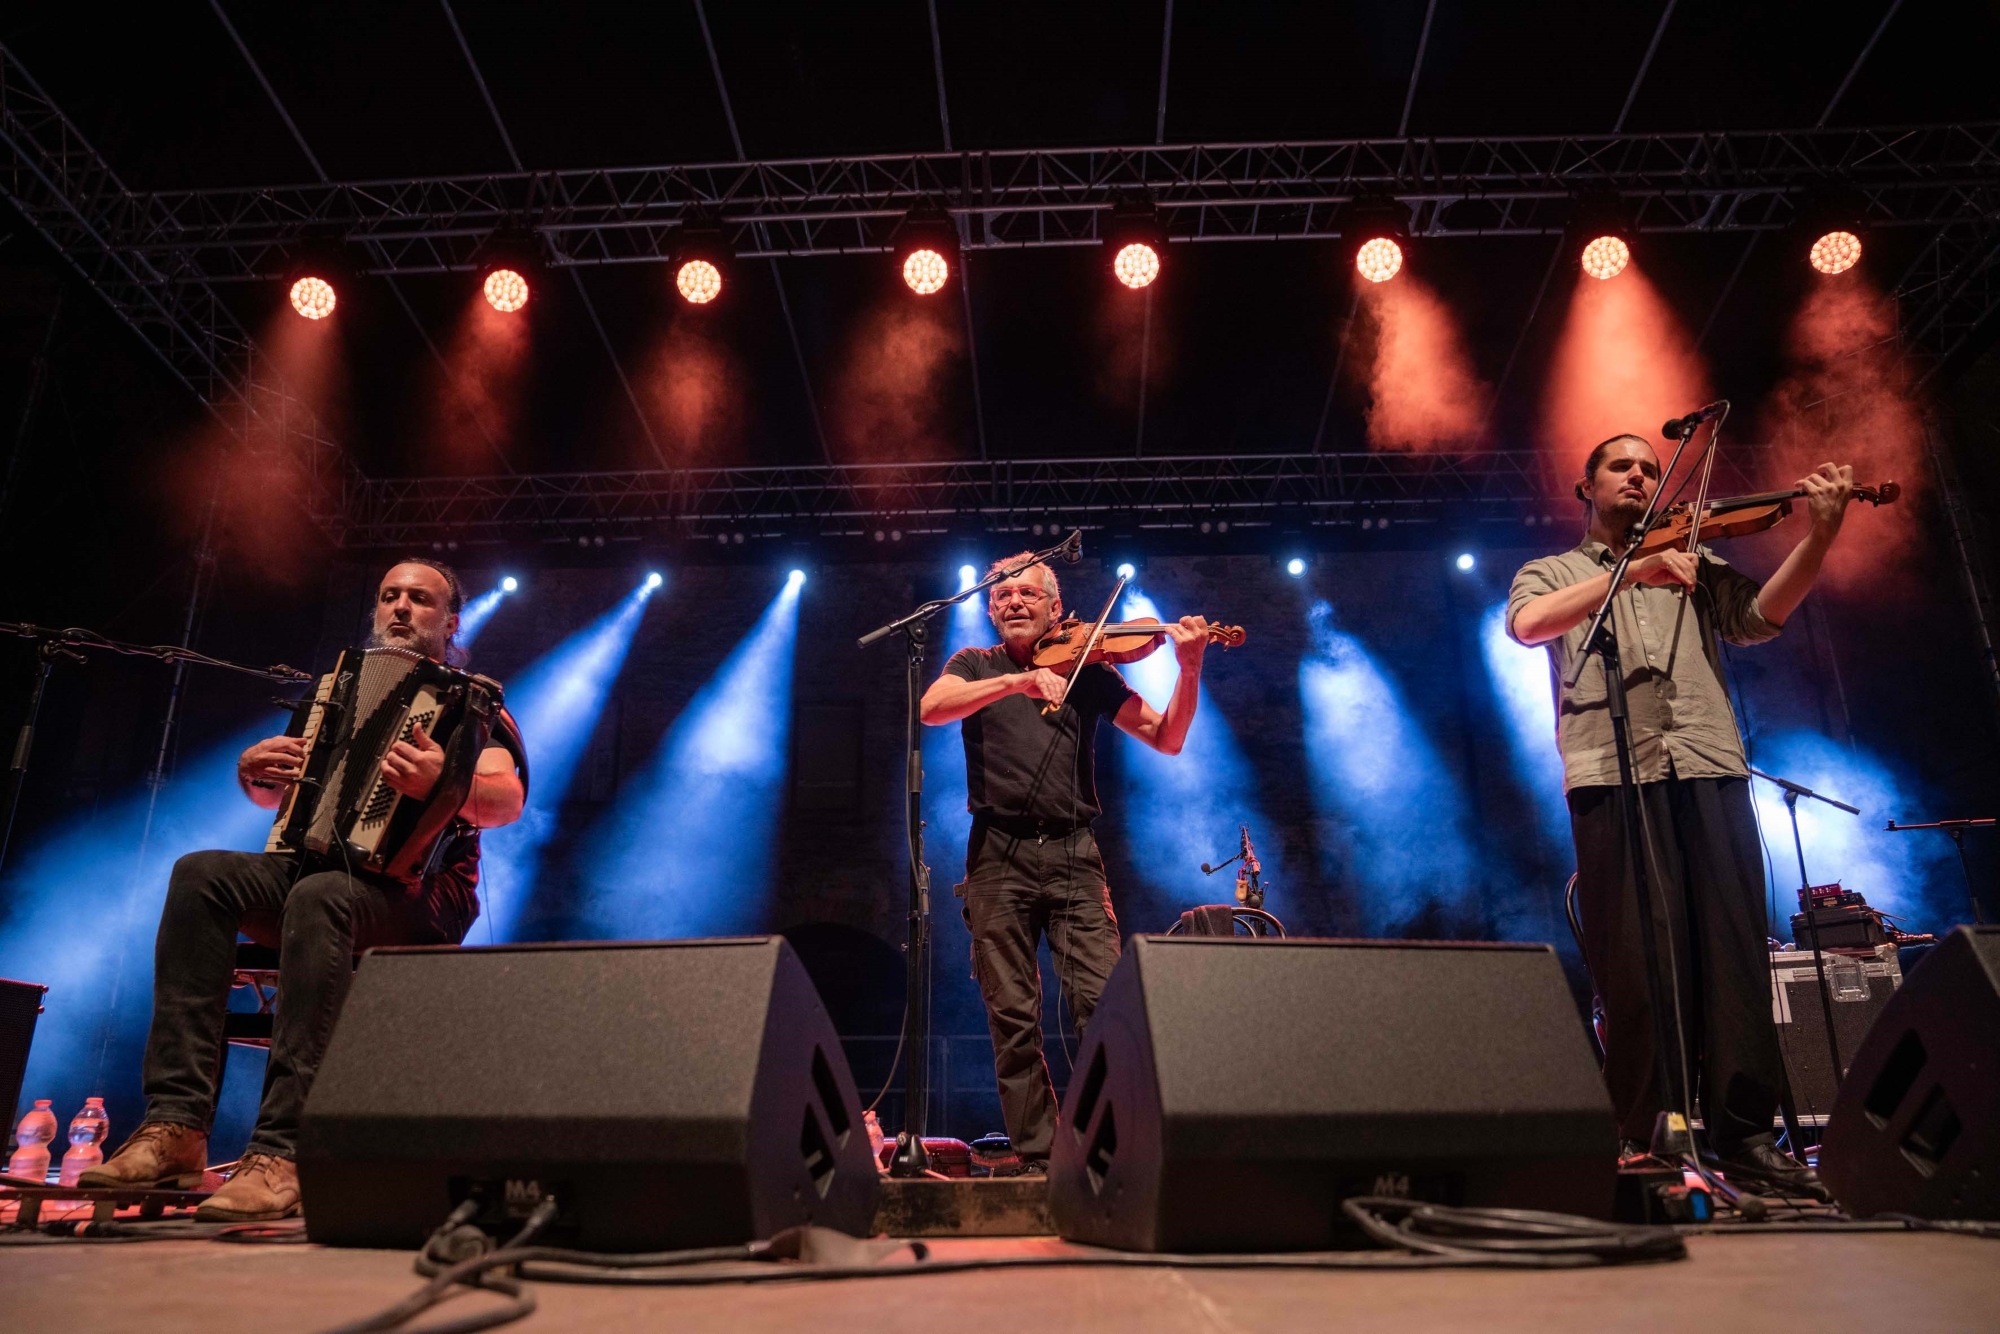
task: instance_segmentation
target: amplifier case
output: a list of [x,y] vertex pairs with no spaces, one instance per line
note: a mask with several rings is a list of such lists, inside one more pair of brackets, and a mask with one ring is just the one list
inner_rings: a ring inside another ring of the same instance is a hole
[[781,938],[580,945],[378,949],[365,955],[303,1113],[298,1162],[308,1235],[316,1243],[415,1247],[468,1195],[483,1200],[482,1224],[503,1232],[550,1194],[560,1206],[549,1242],[599,1250],[632,1251],[735,1244],[810,1222],[865,1236],[872,1222],[878,1184],[856,1091],[832,1024],[798,958]]
[[1358,1194],[1399,1195],[1457,1205],[1541,1208],[1605,1218],[1611,1215],[1618,1144],[1610,1103],[1554,951],[1547,946],[1141,936],[1119,961],[1086,1033],[1071,1075],[1051,1163],[1051,1209],[1065,1239],[1132,1250],[1195,1252],[1319,1249],[1351,1240],[1339,1201]]

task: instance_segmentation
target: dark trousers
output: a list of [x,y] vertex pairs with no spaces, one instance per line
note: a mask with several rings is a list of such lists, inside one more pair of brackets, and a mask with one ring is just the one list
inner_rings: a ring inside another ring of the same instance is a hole
[[964,915],[971,932],[973,969],[986,1004],[1003,1116],[1014,1150],[1026,1160],[1049,1157],[1059,1115],[1042,1049],[1042,992],[1037,950],[1040,937],[1047,934],[1058,980],[1080,1039],[1120,953],[1120,940],[1101,857],[1087,826],[1056,838],[1016,837],[976,819],[968,846]]
[[156,939],[153,1015],[142,1072],[150,1121],[172,1122],[206,1132],[213,1121],[223,1052],[223,1029],[239,931],[279,951],[279,980],[273,1032],[258,1119],[246,1150],[290,1158],[295,1152],[300,1112],[352,980],[353,955],[377,945],[456,944],[470,926],[465,907],[386,879],[305,865],[293,856],[206,850],[179,858],[172,873]]
[[[1649,868],[1662,979],[1675,976],[1687,1048],[1686,1067],[1711,1144],[1726,1153],[1753,1137],[1770,1135],[1783,1081],[1782,1058],[1771,1016],[1763,859],[1747,779],[1702,778],[1646,783],[1640,787],[1655,857]],[[1606,1010],[1606,1080],[1623,1137],[1645,1141],[1667,1100],[1656,1073],[1655,1038],[1620,789],[1593,785],[1568,792],[1579,876],[1578,892],[1587,960]]]

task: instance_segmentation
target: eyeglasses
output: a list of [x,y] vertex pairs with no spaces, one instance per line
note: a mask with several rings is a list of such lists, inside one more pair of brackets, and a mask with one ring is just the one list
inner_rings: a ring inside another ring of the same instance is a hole
[[1026,587],[996,587],[991,595],[994,603],[999,604],[1017,600],[1032,604],[1047,600],[1049,595],[1044,590]]

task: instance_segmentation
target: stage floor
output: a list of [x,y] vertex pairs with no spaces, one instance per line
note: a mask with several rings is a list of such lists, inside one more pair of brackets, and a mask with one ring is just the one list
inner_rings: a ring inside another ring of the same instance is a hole
[[[811,1330],[818,1334],[1090,1332],[1094,1334],[1356,1329],[1522,1331],[1574,1329],[1762,1334],[1779,1327],[1961,1331],[2000,1329],[1994,1279],[2000,1271],[2000,1242],[1934,1234],[1695,1236],[1684,1263],[1566,1272],[1329,1273],[1058,1269],[671,1290],[534,1284],[540,1310],[511,1328],[538,1333],[662,1327],[686,1334]],[[7,1329],[209,1334],[214,1330],[312,1331],[359,1318],[409,1293],[415,1286],[410,1253],[151,1240],[136,1244],[0,1246],[0,1291]],[[1063,1248],[1054,1238],[933,1241],[938,1256],[1012,1255]],[[467,1294],[426,1316],[420,1326],[497,1299]]]

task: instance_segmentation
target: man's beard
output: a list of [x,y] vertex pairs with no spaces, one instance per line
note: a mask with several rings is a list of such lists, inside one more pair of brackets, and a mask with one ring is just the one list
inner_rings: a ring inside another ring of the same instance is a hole
[[410,636],[393,638],[378,630],[370,635],[367,648],[394,648],[410,650],[441,662],[446,659],[447,645],[442,636],[428,635],[412,626]]

